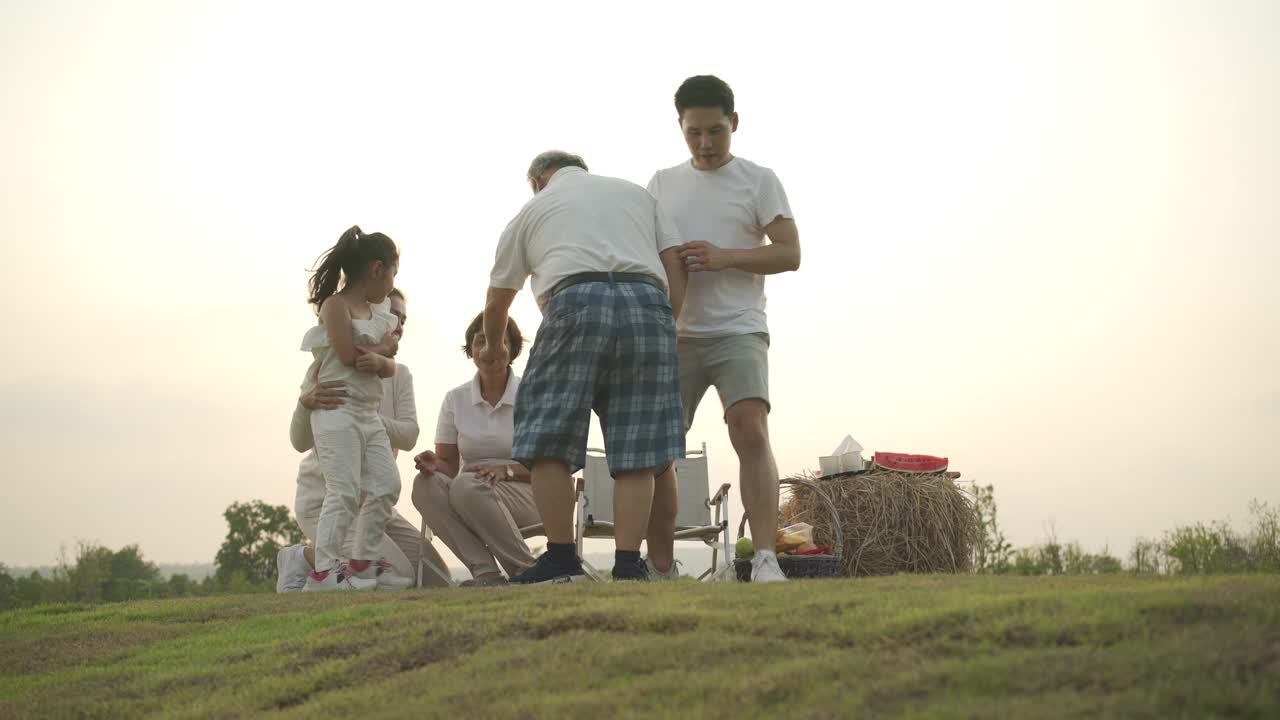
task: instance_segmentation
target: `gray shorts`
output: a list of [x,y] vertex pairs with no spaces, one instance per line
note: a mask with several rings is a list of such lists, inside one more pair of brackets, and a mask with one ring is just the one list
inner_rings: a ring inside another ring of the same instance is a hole
[[709,387],[716,386],[724,412],[738,402],[749,399],[760,399],[769,407],[768,380],[768,359],[769,337],[766,332],[713,338],[679,337],[677,346],[680,370],[680,383],[686,431],[692,426],[698,404]]

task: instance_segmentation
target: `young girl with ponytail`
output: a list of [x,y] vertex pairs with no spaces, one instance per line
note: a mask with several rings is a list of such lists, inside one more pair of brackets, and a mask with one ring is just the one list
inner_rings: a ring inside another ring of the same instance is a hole
[[[379,306],[393,289],[398,266],[398,251],[392,239],[381,233],[366,234],[354,225],[320,259],[309,282],[310,302],[316,306],[320,322],[305,334],[301,349],[314,355],[307,377],[315,382],[342,381],[347,389],[346,402],[334,409],[313,411],[310,416],[317,455],[325,480],[325,496],[318,522],[314,569],[307,578],[304,591],[371,589],[377,585],[378,560],[373,556],[400,492],[401,483],[385,428],[378,414],[383,388],[381,378],[394,376],[396,363],[379,352],[378,344],[399,322]],[[352,557],[341,559],[342,544],[359,506],[359,522]]]

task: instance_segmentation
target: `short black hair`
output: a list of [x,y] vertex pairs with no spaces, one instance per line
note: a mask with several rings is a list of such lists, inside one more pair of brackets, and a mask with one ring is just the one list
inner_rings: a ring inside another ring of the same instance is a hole
[[[524,340],[515,319],[509,317],[506,330],[506,338],[510,353],[509,366],[519,356],[523,346]],[[472,347],[475,337],[483,331],[483,312],[480,312],[465,330],[465,343],[462,348],[467,358],[473,358]]]
[[686,79],[679,87],[675,94],[674,100],[678,115],[682,117],[685,110],[689,108],[706,107],[720,107],[726,116],[734,113],[734,93],[728,84],[714,75],[698,75]]

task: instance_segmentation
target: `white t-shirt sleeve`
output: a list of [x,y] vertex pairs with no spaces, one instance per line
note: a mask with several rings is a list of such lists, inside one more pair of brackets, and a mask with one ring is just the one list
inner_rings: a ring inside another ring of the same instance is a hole
[[756,205],[757,223],[761,228],[766,227],[780,217],[787,219],[794,219],[785,191],[773,170],[764,168],[756,188]]
[[524,212],[522,210],[508,225],[501,235],[496,252],[495,261],[490,277],[490,287],[518,290],[522,289],[531,272],[527,260],[524,246],[523,225]]
[[646,189],[650,195],[657,199],[659,195],[660,172],[655,172],[646,186]]
[[446,394],[441,407],[437,423],[434,443],[458,445],[458,434],[453,405],[453,392]]

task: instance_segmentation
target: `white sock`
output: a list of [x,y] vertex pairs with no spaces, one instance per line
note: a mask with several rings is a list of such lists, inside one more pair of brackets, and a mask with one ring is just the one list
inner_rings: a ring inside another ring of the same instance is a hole
[[773,557],[776,561],[776,552],[772,550],[765,550],[761,549],[756,551],[755,554],[756,557],[762,559],[769,557]]

